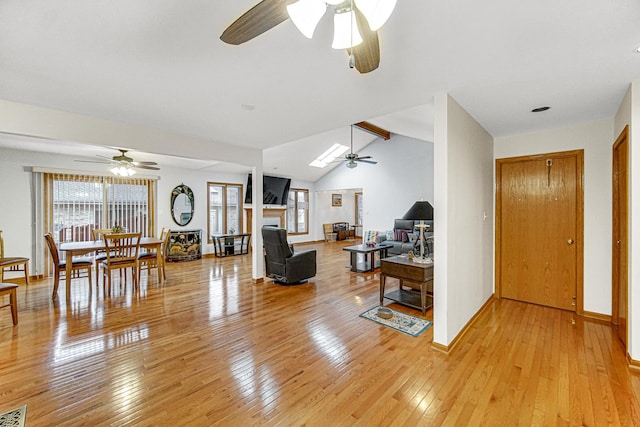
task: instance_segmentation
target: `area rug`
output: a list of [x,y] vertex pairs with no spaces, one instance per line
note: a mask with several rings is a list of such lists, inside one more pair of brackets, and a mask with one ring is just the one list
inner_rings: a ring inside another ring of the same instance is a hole
[[418,318],[408,314],[391,309],[393,316],[388,319],[383,319],[377,315],[379,306],[374,307],[359,315],[359,316],[370,320],[411,336],[416,337],[420,335],[432,325],[430,321]]
[[21,427],[25,425],[27,405],[23,406],[5,413],[0,414],[0,427]]

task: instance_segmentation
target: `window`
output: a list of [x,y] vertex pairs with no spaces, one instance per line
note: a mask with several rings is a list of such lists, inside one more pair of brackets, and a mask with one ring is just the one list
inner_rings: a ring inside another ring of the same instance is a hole
[[290,189],[287,202],[287,230],[289,234],[308,234],[309,208],[309,191],[306,189]]
[[243,186],[240,184],[216,183],[208,182],[208,242],[212,243],[211,235],[220,234],[231,234],[242,233],[242,202]]
[[141,232],[143,236],[152,236],[154,232],[155,180],[141,179],[45,173],[44,177],[45,189],[45,219],[44,230],[52,233],[56,243],[71,241],[93,240],[92,229],[112,228],[117,225],[130,232]]
[[361,192],[355,192],[355,224],[363,225],[363,193]]

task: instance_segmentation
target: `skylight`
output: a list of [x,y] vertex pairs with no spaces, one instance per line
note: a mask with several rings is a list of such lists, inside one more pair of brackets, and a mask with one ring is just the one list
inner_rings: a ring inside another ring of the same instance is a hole
[[336,143],[310,163],[309,165],[314,167],[323,168],[340,156],[349,150],[349,147],[341,144]]

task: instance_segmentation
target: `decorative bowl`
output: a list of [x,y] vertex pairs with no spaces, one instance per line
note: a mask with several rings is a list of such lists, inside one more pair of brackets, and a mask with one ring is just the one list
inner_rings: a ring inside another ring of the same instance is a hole
[[393,312],[392,310],[385,307],[379,307],[378,310],[378,314],[377,312],[378,317],[385,319],[389,319],[393,317]]

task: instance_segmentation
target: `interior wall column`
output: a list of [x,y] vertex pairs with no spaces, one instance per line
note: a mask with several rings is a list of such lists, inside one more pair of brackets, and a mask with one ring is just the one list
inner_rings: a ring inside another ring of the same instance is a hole
[[254,281],[262,280],[264,268],[263,247],[263,241],[261,231],[263,224],[263,162],[261,153],[261,158],[257,165],[252,168],[252,197],[253,205],[251,221],[252,239],[252,277]]

